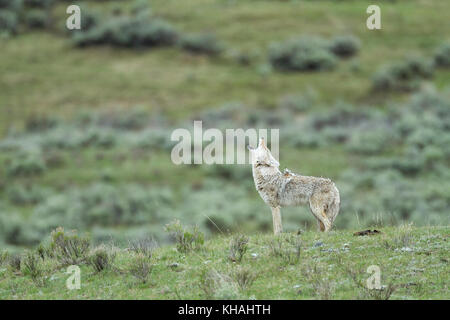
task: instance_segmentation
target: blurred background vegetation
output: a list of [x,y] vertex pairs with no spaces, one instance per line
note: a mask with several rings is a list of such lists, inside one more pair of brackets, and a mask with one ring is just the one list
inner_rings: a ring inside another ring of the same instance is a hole
[[[176,217],[186,224],[196,224],[210,236],[231,231],[255,232],[272,230],[271,213],[255,191],[249,165],[177,166],[170,161],[170,134],[176,128],[190,128],[194,119],[204,121],[204,128],[280,128],[280,165],[304,175],[326,176],[335,180],[341,192],[342,206],[336,228],[357,228],[399,224],[406,221],[419,225],[447,225],[450,206],[450,37],[450,2],[434,0],[381,1],[382,29],[371,31],[366,28],[366,9],[374,1],[356,0],[327,1],[225,0],[109,0],[74,1],[52,0],[0,0],[0,244],[11,249],[38,244],[56,226],[90,232],[96,241],[114,240],[120,243],[132,238],[152,236],[161,242],[169,241],[162,227]],[[317,227],[307,207],[283,210],[283,223],[287,231]],[[82,9],[82,31],[68,31],[65,27],[66,9],[69,4],[79,4]]]

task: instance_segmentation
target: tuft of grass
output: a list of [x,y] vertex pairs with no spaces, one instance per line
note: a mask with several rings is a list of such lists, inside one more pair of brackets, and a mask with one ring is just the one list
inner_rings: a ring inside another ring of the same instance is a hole
[[249,266],[239,266],[232,272],[231,276],[236,282],[241,290],[245,290],[252,286],[253,282],[256,280],[257,276],[256,272]]
[[199,287],[203,292],[207,300],[208,299],[218,299],[225,300],[236,299],[239,297],[238,286],[237,282],[234,281],[233,278],[224,273],[218,271],[214,269],[208,268],[204,268],[201,273],[199,280]]
[[147,238],[145,238],[134,240],[129,242],[128,246],[129,250],[137,254],[141,254],[150,258],[153,256],[153,252],[157,247],[158,246],[156,241],[152,238],[145,237]]
[[311,285],[316,296],[318,298],[322,300],[328,300],[332,299],[334,291],[334,285],[332,281],[328,278],[323,276],[325,273],[322,267],[316,264],[310,265],[302,266],[302,274],[308,281]]
[[394,236],[390,238],[384,238],[383,243],[384,247],[387,249],[396,249],[407,248],[411,247],[414,243],[412,233],[413,227],[412,229],[412,224],[404,224],[400,226],[399,225],[398,230]]
[[301,252],[302,244],[300,237],[298,235],[288,234],[287,235],[278,237],[270,241],[269,244],[271,255],[280,259],[281,259],[283,265],[293,265],[297,264],[300,260],[300,256]]

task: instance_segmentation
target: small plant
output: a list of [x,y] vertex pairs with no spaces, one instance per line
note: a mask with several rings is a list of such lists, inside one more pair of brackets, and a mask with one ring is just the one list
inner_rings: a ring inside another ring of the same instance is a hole
[[223,51],[223,46],[217,39],[213,34],[189,34],[191,35],[186,35],[181,39],[180,44],[181,48],[187,51],[197,54],[218,55]]
[[235,235],[232,239],[230,245],[230,249],[229,258],[231,261],[240,263],[242,259],[247,251],[248,247],[248,243],[249,239],[244,235]]
[[204,233],[200,232],[197,226],[193,227],[191,231],[184,228],[181,224],[179,220],[176,220],[166,226],[166,231],[172,234],[175,239],[178,251],[186,253],[192,250],[196,250],[203,246],[204,242]]
[[137,254],[133,259],[131,265],[129,269],[130,274],[137,278],[140,282],[145,283],[148,281],[148,277],[151,273],[153,266],[149,257],[143,254]]
[[129,244],[129,250],[138,254],[141,254],[151,258],[155,249],[157,246],[157,242],[152,238],[143,238],[138,240],[130,241]]
[[241,290],[245,290],[251,286],[257,277],[256,273],[253,271],[251,267],[244,267],[240,266],[234,270],[232,274],[232,278],[236,281]]
[[110,252],[105,246],[101,246],[96,248],[95,248],[88,258],[88,262],[94,269],[97,273],[111,268],[116,256],[115,252]]
[[79,237],[75,231],[69,232],[71,233],[66,233],[62,227],[59,227],[51,233],[51,242],[50,246],[54,253],[57,259],[64,265],[75,265],[86,262],[88,253],[90,246],[90,241],[88,237]]

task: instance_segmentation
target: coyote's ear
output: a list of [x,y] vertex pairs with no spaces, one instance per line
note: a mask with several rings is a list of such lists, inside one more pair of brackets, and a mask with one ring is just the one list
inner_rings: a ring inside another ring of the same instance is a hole
[[261,137],[259,141],[259,146],[265,146],[265,142],[263,137]]

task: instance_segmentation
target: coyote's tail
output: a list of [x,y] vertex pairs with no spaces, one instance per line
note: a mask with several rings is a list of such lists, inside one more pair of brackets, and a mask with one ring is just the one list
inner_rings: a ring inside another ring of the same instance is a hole
[[331,223],[332,224],[333,224],[335,219],[339,212],[340,208],[340,197],[338,189],[335,186],[335,196],[333,200],[329,206],[328,205],[327,215]]

